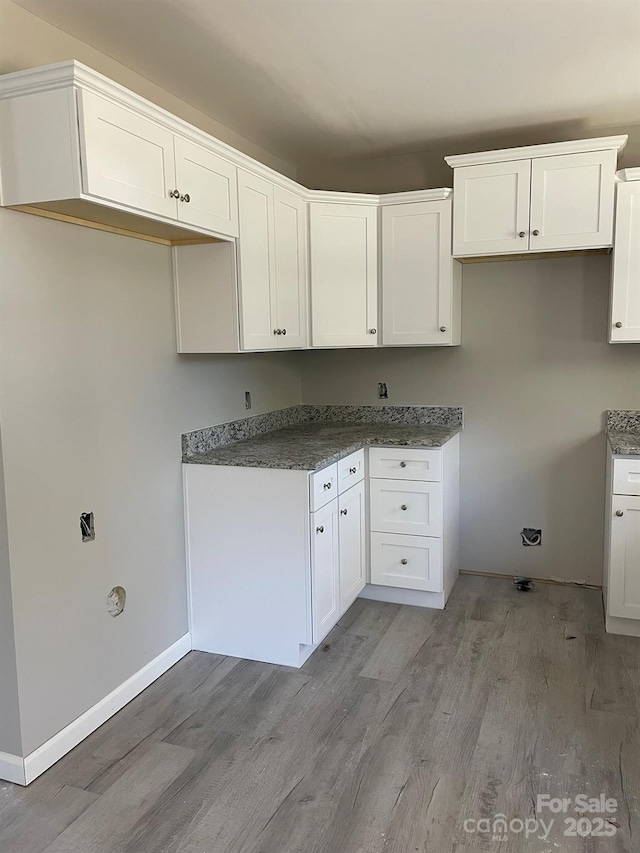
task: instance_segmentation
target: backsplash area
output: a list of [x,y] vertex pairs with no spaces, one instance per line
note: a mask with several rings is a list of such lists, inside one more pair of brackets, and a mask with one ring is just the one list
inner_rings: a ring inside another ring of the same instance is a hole
[[339,423],[380,423],[443,426],[463,426],[463,407],[425,406],[361,406],[335,405],[298,405],[287,408],[193,431],[182,435],[182,459],[195,453],[204,453],[219,447],[275,430],[304,423],[330,422]]

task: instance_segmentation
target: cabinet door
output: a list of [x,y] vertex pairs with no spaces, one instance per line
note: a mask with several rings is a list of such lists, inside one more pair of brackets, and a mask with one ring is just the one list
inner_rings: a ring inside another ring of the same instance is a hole
[[608,611],[610,616],[640,619],[640,497],[613,495],[612,510],[609,571],[608,602]]
[[384,345],[419,345],[450,344],[454,341],[452,328],[453,318],[454,294],[453,264],[458,265],[451,256],[451,200],[384,206],[382,210],[382,341]]
[[599,151],[533,159],[531,177],[530,249],[534,251],[560,249],[558,250],[611,246],[613,237],[614,187],[616,161],[616,151]]
[[275,263],[273,244],[273,186],[270,182],[238,169],[239,221],[239,243],[240,319],[242,348],[246,350],[256,349],[261,350],[274,348],[277,342],[273,307],[274,303]]
[[79,101],[83,191],[87,194],[97,196],[144,212],[175,219],[177,215],[177,201],[168,194],[175,189],[174,137],[172,133],[131,111],[93,93],[82,90],[78,94]]
[[312,561],[312,600],[313,622],[313,642],[318,644],[335,624],[340,616],[339,590],[338,503],[336,499],[311,515]]
[[617,187],[616,219],[612,274],[610,342],[640,342],[640,181],[620,182]]
[[364,587],[366,580],[365,570],[366,552],[365,523],[365,483],[362,481],[342,494],[339,499],[339,565],[340,613],[344,613]]
[[234,237],[238,234],[237,167],[205,148],[181,137],[175,136],[176,187],[180,193],[180,199],[178,203],[178,217],[180,221],[205,229]]
[[308,294],[307,207],[306,202],[298,196],[279,187],[274,188],[274,228],[275,280],[275,305],[274,326],[282,332],[278,337],[278,348],[305,348],[308,344],[307,316]]
[[317,347],[354,347],[375,346],[377,342],[377,211],[375,207],[346,204],[310,203],[311,285],[312,313],[312,346]]
[[531,160],[520,160],[454,168],[454,201],[453,256],[491,255],[522,252],[528,250],[530,182]]

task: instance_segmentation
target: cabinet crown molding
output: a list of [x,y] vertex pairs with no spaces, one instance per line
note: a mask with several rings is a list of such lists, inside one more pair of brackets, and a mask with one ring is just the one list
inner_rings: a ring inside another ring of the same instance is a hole
[[640,167],[634,167],[621,170],[616,173],[616,177],[621,181],[627,182],[630,181],[636,181],[640,180]]
[[444,158],[448,165],[453,168],[465,166],[480,165],[501,162],[597,151],[614,149],[620,155],[628,140],[628,135],[585,139],[563,142],[486,151],[468,154],[448,156]]

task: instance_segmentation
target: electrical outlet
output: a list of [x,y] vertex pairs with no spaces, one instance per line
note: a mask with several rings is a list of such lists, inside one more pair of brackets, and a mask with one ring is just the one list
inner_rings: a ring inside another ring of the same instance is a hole
[[378,399],[388,399],[388,391],[387,384],[383,382],[378,382]]
[[94,541],[95,537],[94,515],[93,512],[83,512],[80,516],[80,527],[82,539],[82,542]]
[[251,395],[250,391],[245,391],[245,408],[246,410],[250,410],[252,406]]
[[536,546],[540,546],[542,543],[542,530],[533,528],[524,528],[521,532],[522,542],[523,546],[527,547]]

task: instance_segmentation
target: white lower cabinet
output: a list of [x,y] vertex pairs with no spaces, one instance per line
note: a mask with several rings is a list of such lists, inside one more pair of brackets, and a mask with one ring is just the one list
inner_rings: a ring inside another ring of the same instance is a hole
[[442,554],[442,539],[389,533],[371,533],[371,583],[394,587],[437,592],[441,590],[443,577]]
[[313,643],[320,642],[337,621],[340,615],[340,576],[338,520],[338,500],[334,499],[312,515],[311,534],[311,549],[313,628]]
[[345,612],[365,586],[366,580],[366,508],[365,483],[362,481],[339,496],[339,522],[338,526],[339,544],[339,595],[341,612]]
[[640,637],[640,457],[612,457],[609,461],[609,481],[606,567],[603,587],[605,596],[606,626],[609,632]]

